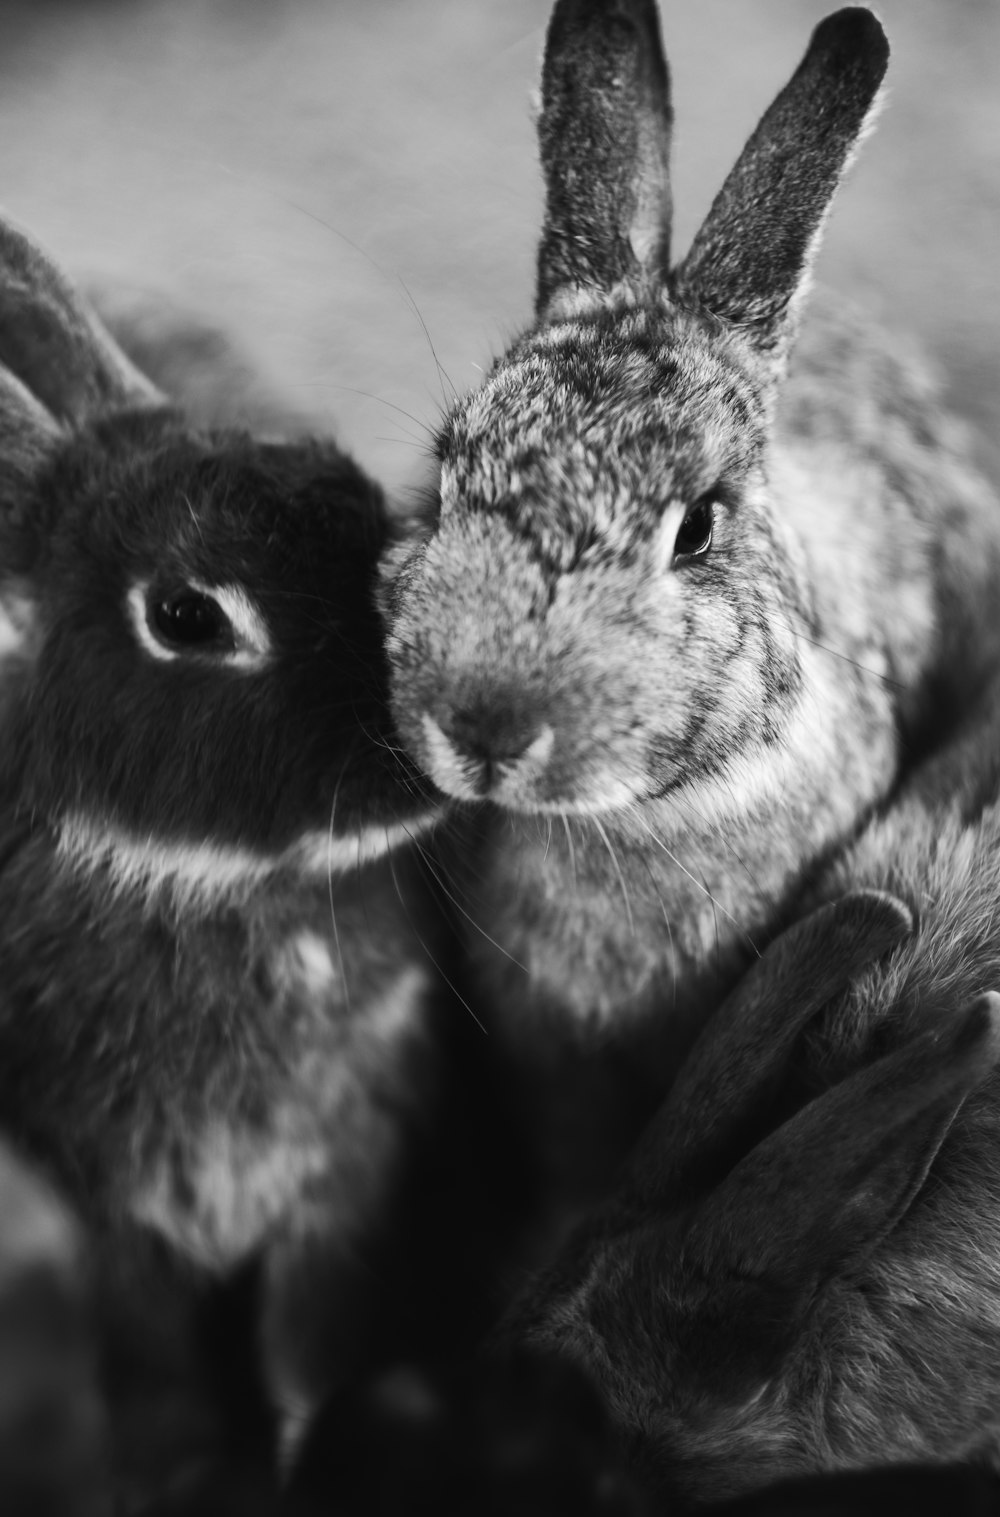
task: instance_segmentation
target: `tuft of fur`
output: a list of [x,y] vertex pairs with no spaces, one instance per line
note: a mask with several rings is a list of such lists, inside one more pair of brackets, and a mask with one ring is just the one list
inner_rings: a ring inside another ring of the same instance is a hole
[[[428,1021],[432,977],[406,843],[433,818],[436,804],[392,739],[374,579],[390,529],[381,492],[330,442],[263,443],[240,431],[200,432],[141,375],[30,237],[0,222],[0,1089],[0,1126],[47,1168],[92,1232],[107,1278],[143,1252],[173,1259],[176,1278],[196,1294],[262,1260],[265,1371],[272,1395],[301,1411],[339,1371],[335,1349],[360,1311],[351,1258],[388,1203],[434,1081]],[[132,1293],[146,1304],[141,1270]]]
[[[544,1060],[539,1043],[631,1048],[654,1101],[706,1015],[768,939],[817,863],[852,834],[934,732],[975,695],[999,649],[992,604],[1000,557],[1000,509],[920,363],[839,304],[815,309],[793,345],[815,247],[836,186],[871,118],[888,58],[884,34],[867,9],[841,10],[817,27],[800,68],[764,116],[685,258],[668,270],[670,82],[649,0],[558,0],[548,33],[539,134],[547,194],[535,323],[496,363],[480,389],[453,407],[439,431],[440,485],[406,542],[387,555],[383,592],[396,726],[414,759],[449,797],[460,842],[442,861],[465,915],[487,1016]],[[579,1128],[552,1143],[573,1154]],[[651,1107],[630,1093],[637,1120]]]

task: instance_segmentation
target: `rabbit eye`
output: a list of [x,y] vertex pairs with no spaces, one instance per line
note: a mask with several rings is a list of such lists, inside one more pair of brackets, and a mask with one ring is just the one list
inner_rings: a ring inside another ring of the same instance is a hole
[[676,537],[674,549],[675,558],[691,558],[704,555],[711,546],[713,533],[715,496],[707,493],[698,499],[684,518]]
[[216,601],[209,596],[192,590],[185,590],[175,595],[157,600],[150,608],[150,619],[156,634],[168,644],[179,648],[213,646],[222,650],[232,649],[234,642],[230,621]]
[[142,581],[133,584],[126,595],[127,613],[135,636],[146,653],[161,661],[183,659],[188,656],[211,659],[228,668],[250,671],[266,668],[275,654],[269,627],[261,609],[242,586],[233,583],[209,585],[192,582],[164,585]]

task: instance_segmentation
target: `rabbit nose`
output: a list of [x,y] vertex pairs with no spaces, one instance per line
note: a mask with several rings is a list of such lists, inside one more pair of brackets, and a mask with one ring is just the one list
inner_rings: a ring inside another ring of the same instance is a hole
[[429,773],[446,793],[470,797],[486,797],[506,779],[516,773],[529,782],[545,768],[554,742],[553,729],[529,713],[501,705],[457,707],[443,714],[440,723],[425,711],[422,721]]
[[454,709],[444,725],[449,737],[462,757],[476,761],[488,767],[514,765],[529,751],[543,733],[543,726],[534,715],[504,706],[472,706]]

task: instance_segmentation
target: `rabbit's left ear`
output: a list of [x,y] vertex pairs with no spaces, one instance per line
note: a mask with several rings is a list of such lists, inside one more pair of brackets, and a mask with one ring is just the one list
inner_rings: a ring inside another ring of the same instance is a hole
[[132,364],[55,265],[22,231],[0,218],[0,365],[58,422],[77,424],[106,411],[124,408],[165,406],[165,398]]
[[789,331],[795,298],[804,285],[830,202],[862,136],[888,64],[889,48],[883,29],[870,10],[851,7],[829,16],[816,28],[799,69],[766,112],[730,174],[673,280],[678,294],[742,329],[761,350],[780,350]]
[[546,212],[537,265],[536,313],[541,319],[556,292],[606,292],[625,277],[663,281],[668,267],[671,214],[669,159],[672,119],[668,69],[662,46],[655,0],[557,0],[548,29],[542,79],[542,108],[537,130],[546,187]]

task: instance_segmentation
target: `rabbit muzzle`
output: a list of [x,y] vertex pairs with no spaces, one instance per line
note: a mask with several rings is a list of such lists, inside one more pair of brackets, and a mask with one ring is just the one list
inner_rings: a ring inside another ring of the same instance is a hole
[[591,586],[580,572],[554,581],[498,518],[481,517],[451,526],[448,522],[401,578],[388,644],[393,712],[400,737],[416,763],[447,796],[466,801],[487,800],[518,813],[595,814],[630,806],[661,787],[659,755],[680,748],[691,705],[663,653],[661,630],[637,607],[632,580],[607,588],[613,573],[604,567]]

